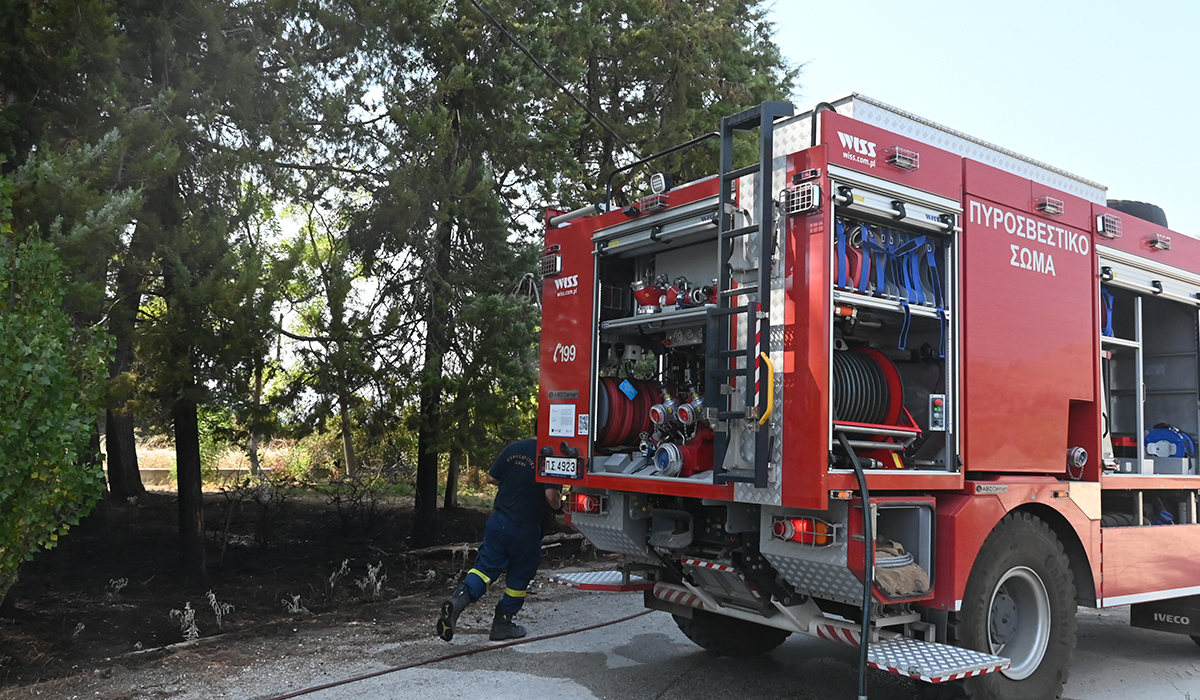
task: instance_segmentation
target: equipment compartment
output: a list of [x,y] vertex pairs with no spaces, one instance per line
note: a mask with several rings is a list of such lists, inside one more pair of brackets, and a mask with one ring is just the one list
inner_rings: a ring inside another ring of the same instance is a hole
[[830,466],[848,469],[851,461],[839,442],[842,436],[866,469],[929,470],[944,471],[956,468],[947,450],[947,434],[952,432],[953,383],[950,374],[952,350],[948,287],[953,237],[857,214],[835,216],[832,267],[833,292],[830,402],[834,441]]
[[1200,327],[1195,306],[1154,295],[1158,287],[1151,286],[1148,294],[1141,294],[1135,285],[1123,279],[1113,284],[1103,284],[1100,291],[1101,367],[1105,404],[1103,430],[1105,469],[1118,474],[1196,475],[1197,471],[1195,446],[1200,434]]
[[705,374],[706,324],[716,301],[716,249],[715,198],[711,197],[644,215],[630,210],[630,220],[601,230],[594,235],[599,285],[599,352],[596,370],[592,472],[641,477],[683,478],[712,483],[713,430],[703,416]]

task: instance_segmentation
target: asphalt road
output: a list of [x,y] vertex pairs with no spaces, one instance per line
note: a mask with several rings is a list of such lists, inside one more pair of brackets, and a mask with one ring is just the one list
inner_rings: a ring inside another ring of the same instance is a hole
[[[715,658],[696,647],[680,633],[667,613],[655,612],[637,619],[586,632],[467,656],[388,674],[306,696],[315,700],[358,700],[363,697],[444,699],[528,700],[535,697],[705,700],[711,698],[855,699],[857,650],[830,642],[795,635],[768,656],[752,659]],[[1200,700],[1200,649],[1187,637],[1129,628],[1127,608],[1120,608],[1106,611],[1079,609],[1079,643],[1064,698],[1083,700],[1167,699]],[[534,637],[623,617],[641,611],[640,594],[583,593],[567,589],[547,589],[531,599],[520,617]],[[372,650],[370,666],[379,669],[484,646],[492,607],[485,600],[464,613],[460,633],[449,645],[433,637]],[[869,697],[878,700],[915,699],[915,681],[872,670]]]

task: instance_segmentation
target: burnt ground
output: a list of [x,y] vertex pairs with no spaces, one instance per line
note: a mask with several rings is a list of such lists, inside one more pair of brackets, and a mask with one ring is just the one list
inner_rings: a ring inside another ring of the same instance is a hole
[[[125,669],[173,655],[184,639],[179,619],[171,614],[190,603],[203,646],[264,641],[295,632],[296,628],[333,629],[365,623],[393,628],[427,627],[429,613],[466,570],[474,555],[457,546],[414,552],[406,545],[412,517],[411,502],[380,503],[375,510],[331,504],[321,495],[294,493],[281,500],[205,493],[209,580],[202,585],[184,585],[179,576],[176,498],[173,493],[149,492],[134,505],[105,503],[64,538],[56,549],[40,553],[23,567],[0,621],[0,697],[13,690],[98,671],[118,660]],[[461,508],[439,513],[439,544],[476,543],[482,538],[487,510]],[[543,570],[580,561],[580,539],[562,532],[546,551]],[[218,604],[233,605],[219,628],[207,592],[212,591]],[[375,592],[368,567],[380,566],[375,578],[387,577]],[[303,609],[287,610],[296,595]]]

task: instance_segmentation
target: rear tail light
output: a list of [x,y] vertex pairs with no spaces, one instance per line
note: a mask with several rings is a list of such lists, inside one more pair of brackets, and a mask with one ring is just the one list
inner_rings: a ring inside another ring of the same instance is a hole
[[835,527],[818,519],[806,517],[798,518],[780,518],[775,520],[772,526],[773,536],[778,539],[813,546],[826,546],[835,543]]
[[598,514],[604,512],[604,500],[601,496],[583,493],[573,493],[569,498],[568,502],[570,510],[575,513]]

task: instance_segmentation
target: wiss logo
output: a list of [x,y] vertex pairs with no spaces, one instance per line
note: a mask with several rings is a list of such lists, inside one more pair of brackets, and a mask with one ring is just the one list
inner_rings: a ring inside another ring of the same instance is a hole
[[578,287],[578,275],[573,275],[571,276],[563,277],[555,279],[555,284],[557,289],[562,290],[574,288]]
[[843,148],[849,149],[868,158],[876,158],[876,144],[839,131],[837,132]]

